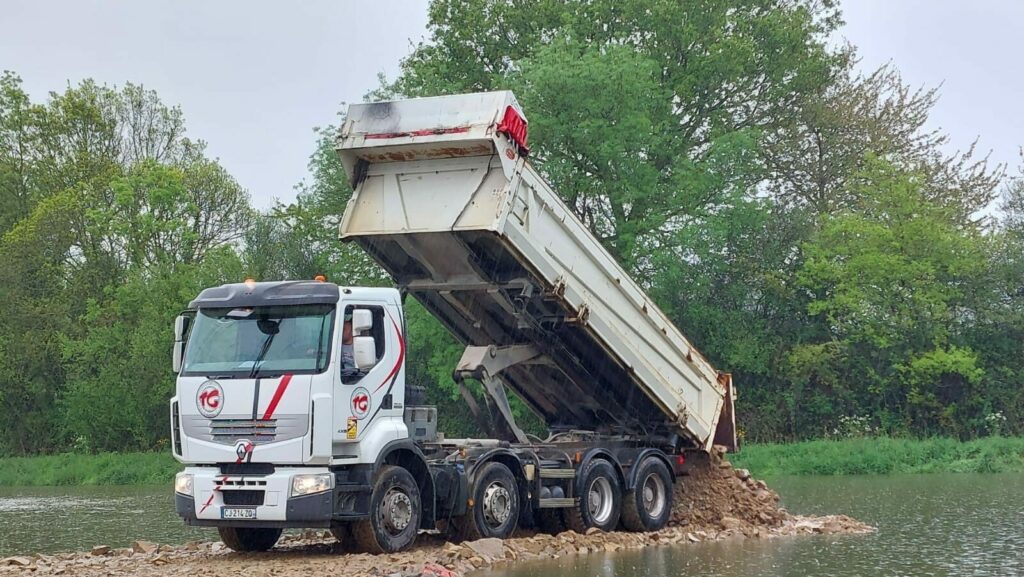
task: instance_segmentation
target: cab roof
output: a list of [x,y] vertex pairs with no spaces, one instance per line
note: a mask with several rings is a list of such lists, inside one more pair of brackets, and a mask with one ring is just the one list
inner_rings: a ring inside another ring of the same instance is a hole
[[226,284],[205,289],[193,300],[189,304],[189,309],[293,305],[320,304],[335,304],[339,301],[340,291],[338,284],[327,282],[301,280],[303,281],[250,282]]

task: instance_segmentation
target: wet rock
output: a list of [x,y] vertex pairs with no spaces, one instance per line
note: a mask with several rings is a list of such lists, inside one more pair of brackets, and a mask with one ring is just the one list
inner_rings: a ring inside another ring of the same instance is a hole
[[111,551],[111,547],[104,545],[97,545],[92,548],[90,552],[92,556],[103,556],[109,554]]
[[492,538],[486,538],[466,543],[467,546],[480,556],[489,560],[504,558],[504,551],[502,539]]
[[14,556],[10,557],[7,557],[1,560],[0,561],[0,565],[9,565],[22,567],[26,567],[31,565],[32,561],[30,558],[22,556]]
[[156,543],[142,540],[138,540],[131,543],[131,552],[142,554],[156,553],[159,547]]

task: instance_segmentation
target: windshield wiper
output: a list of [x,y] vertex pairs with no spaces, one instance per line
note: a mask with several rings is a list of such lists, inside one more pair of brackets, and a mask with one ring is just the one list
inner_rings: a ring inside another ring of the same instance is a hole
[[258,376],[260,369],[260,364],[268,351],[274,338],[278,331],[273,331],[268,334],[254,362],[251,370],[249,376],[250,379],[255,378]]

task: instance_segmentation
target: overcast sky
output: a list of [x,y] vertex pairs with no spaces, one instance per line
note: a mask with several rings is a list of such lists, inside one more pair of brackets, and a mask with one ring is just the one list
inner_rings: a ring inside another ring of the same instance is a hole
[[[355,102],[376,85],[378,72],[394,78],[400,60],[426,33],[426,3],[408,0],[268,2],[264,1],[72,1],[4,0],[4,23],[0,38],[0,68],[14,70],[23,78],[25,88],[37,101],[87,77],[106,84],[138,83],[157,91],[165,102],[182,106],[191,137],[207,140],[210,152],[249,190],[257,207],[266,208],[277,198],[287,202],[295,197],[293,187],[306,175],[306,164],[313,145],[312,127],[334,122],[342,102]],[[865,70],[892,61],[911,85],[941,86],[942,97],[933,114],[933,125],[949,132],[954,145],[963,149],[979,136],[979,148],[1016,170],[1018,147],[1024,143],[1024,77],[1021,73],[1021,27],[1024,20],[1024,2],[1013,0],[845,0],[843,4],[847,25],[840,33],[859,48]]]

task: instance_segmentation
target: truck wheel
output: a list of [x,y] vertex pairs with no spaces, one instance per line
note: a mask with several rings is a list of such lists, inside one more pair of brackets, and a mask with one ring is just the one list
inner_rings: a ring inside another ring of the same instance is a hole
[[604,531],[613,531],[619,522],[622,504],[622,491],[616,468],[605,459],[594,459],[587,466],[583,475],[582,492],[579,496],[579,506],[564,509],[564,520],[568,528],[580,534],[593,526]]
[[671,515],[672,505],[672,479],[666,464],[656,457],[648,457],[639,466],[636,487],[625,496],[622,518],[623,524],[628,530],[640,532],[660,530],[666,525]]
[[218,527],[219,536],[225,545],[236,552],[251,552],[266,551],[273,547],[282,533],[282,529],[262,528],[222,527]]
[[519,492],[515,478],[506,465],[496,462],[488,462],[475,474],[472,491],[473,505],[464,516],[453,520],[456,525],[459,537],[465,540],[473,540],[492,537],[505,538],[511,535],[517,525],[520,514]]
[[370,518],[351,523],[350,527],[355,543],[360,550],[371,553],[391,553],[400,551],[410,547],[416,538],[419,529],[421,516],[421,500],[419,490],[415,480],[406,469],[395,466],[385,465],[380,468],[374,478],[373,489],[370,500]]

